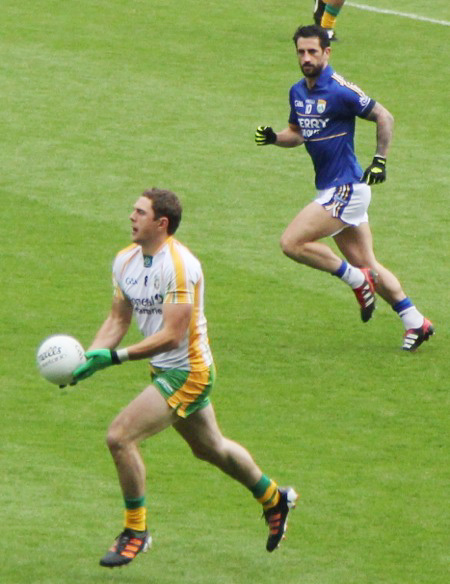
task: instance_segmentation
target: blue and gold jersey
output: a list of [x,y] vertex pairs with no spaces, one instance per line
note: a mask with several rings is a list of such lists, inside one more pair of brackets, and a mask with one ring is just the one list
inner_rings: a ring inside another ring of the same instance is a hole
[[357,86],[345,80],[328,65],[322,72],[313,88],[309,91],[304,78],[291,87],[289,99],[291,108],[289,122],[300,127],[308,153],[311,157],[315,171],[315,183],[317,189],[324,189],[360,181],[363,171],[357,160],[354,149],[355,116],[366,117],[375,105],[375,101],[369,97]]

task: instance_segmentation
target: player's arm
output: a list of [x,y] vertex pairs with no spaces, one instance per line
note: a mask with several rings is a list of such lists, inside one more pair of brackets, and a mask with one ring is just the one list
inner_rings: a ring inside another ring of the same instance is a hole
[[392,140],[394,119],[391,113],[379,103],[376,103],[365,119],[376,122],[376,134],[377,144],[376,155],[386,158],[388,153],[388,150]]
[[106,348],[113,349],[118,345],[127,332],[131,322],[132,316],[132,308],[131,304],[127,298],[115,295],[113,299],[112,306],[109,314],[100,328],[90,346],[88,350],[94,350],[100,348]]
[[129,360],[137,360],[151,357],[156,354],[169,351],[178,347],[180,343],[184,338],[191,320],[193,309],[193,304],[176,304],[168,303],[163,305],[163,326],[161,330],[137,343],[126,348]]
[[[93,349],[86,352],[87,362],[76,369],[73,374],[75,381],[80,381],[90,376],[97,371],[113,365],[117,365],[128,360],[137,360],[150,357],[159,353],[169,351],[178,347],[185,335],[191,319],[193,308],[192,304],[169,304],[163,304],[163,326],[161,330],[147,337],[138,343],[118,350],[106,348]],[[95,338],[95,347],[99,342],[108,338],[107,334],[103,337],[99,333]],[[113,332],[107,329],[108,318],[98,333],[104,328],[104,333]]]
[[98,331],[95,336],[88,350],[85,354],[87,361],[73,372],[74,383],[75,383],[90,376],[96,371],[104,368],[115,363],[119,364],[121,361],[117,358],[117,353],[114,349],[120,342],[128,330],[132,316],[132,306],[128,299],[121,294],[115,294],[110,312]]
[[376,153],[371,164],[364,173],[362,180],[370,185],[386,181],[386,160],[390,144],[392,140],[394,119],[391,113],[379,103],[376,103],[365,119],[376,123]]
[[289,123],[288,127],[277,133],[269,126],[259,126],[255,133],[255,141],[257,145],[262,146],[272,144],[280,147],[289,148],[296,147],[303,144],[304,140],[299,126]]
[[277,134],[277,138],[276,145],[282,147],[286,148],[290,148],[298,146],[304,143],[303,135],[302,135],[300,127],[294,124],[289,124],[287,128],[278,133]]

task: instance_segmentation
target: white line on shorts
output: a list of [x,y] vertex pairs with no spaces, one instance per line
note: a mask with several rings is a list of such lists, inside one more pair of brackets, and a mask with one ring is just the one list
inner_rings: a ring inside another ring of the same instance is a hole
[[378,13],[387,14],[408,18],[410,19],[428,22],[445,26],[450,26],[450,22],[443,20],[434,19],[418,15],[400,12],[392,10],[379,8],[367,5],[364,5],[351,2],[347,2],[345,6],[350,6],[359,9]]

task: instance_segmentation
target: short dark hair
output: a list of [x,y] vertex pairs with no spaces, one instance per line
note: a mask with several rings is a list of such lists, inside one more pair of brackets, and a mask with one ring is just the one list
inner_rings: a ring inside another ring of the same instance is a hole
[[176,231],[180,223],[182,215],[182,206],[176,194],[170,191],[153,187],[153,188],[146,190],[142,193],[142,196],[146,197],[152,201],[152,208],[156,219],[163,217],[167,217],[168,221],[168,226],[167,231],[168,235],[173,235]]
[[297,46],[297,40],[300,38],[307,38],[318,37],[321,48],[324,49],[330,46],[330,40],[327,31],[323,28],[315,24],[311,25],[302,26],[298,27],[294,34],[293,39],[295,45]]

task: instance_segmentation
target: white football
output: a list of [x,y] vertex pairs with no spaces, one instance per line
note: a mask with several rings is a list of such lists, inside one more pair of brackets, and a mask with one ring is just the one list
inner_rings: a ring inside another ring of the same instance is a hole
[[40,372],[44,378],[52,383],[59,385],[67,385],[73,381],[73,371],[79,366],[86,362],[82,345],[73,337],[64,334],[57,334],[46,338],[40,345],[37,351],[37,365]]

